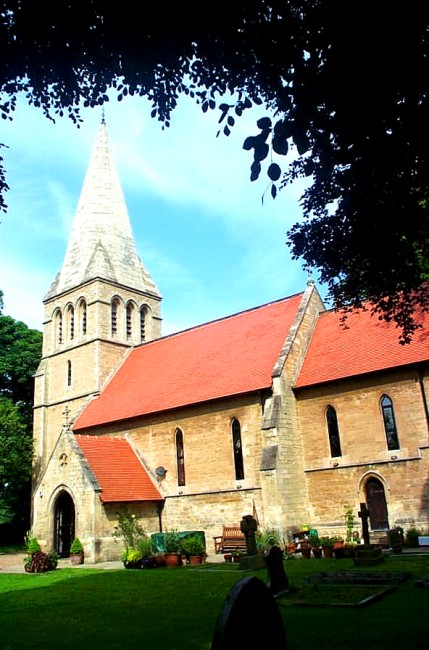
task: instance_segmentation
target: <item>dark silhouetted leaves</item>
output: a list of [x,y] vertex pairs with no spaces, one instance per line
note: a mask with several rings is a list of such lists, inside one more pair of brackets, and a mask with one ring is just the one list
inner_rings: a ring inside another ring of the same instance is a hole
[[253,181],[257,180],[261,171],[261,166],[260,162],[256,161],[252,163],[251,168],[251,173],[250,180]]
[[279,165],[275,163],[271,163],[269,167],[268,166],[267,174],[271,181],[277,181],[280,177],[281,173],[281,169]]

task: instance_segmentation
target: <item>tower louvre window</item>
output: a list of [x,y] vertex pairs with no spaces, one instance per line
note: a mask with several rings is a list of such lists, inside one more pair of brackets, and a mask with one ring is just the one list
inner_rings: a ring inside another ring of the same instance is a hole
[[68,360],[67,363],[67,386],[71,386],[72,382],[72,365],[70,360]]
[[74,308],[71,306],[69,306],[67,314],[68,318],[69,336],[70,340],[74,340]]
[[118,330],[118,300],[114,299],[111,304],[111,332],[113,336],[117,334]]
[[82,300],[80,304],[80,313],[81,331],[82,335],[86,335],[87,333],[87,308],[86,301]]
[[63,340],[62,321],[62,315],[61,311],[58,311],[56,315],[56,336],[57,344],[61,344]]
[[146,339],[147,334],[146,329],[146,322],[148,311],[147,307],[146,306],[142,306],[140,310],[140,339],[143,343]]
[[134,308],[132,303],[127,304],[126,317],[126,331],[127,339],[131,339],[132,337],[132,332],[133,316]]

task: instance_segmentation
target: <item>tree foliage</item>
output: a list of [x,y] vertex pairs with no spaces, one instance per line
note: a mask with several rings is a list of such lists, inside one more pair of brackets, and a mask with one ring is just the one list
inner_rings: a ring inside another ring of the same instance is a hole
[[25,416],[21,411],[19,405],[14,404],[11,400],[0,397],[0,524],[9,523],[15,519],[22,521],[26,520],[28,516],[29,496],[29,490],[32,467],[32,439],[28,429],[28,423]]
[[28,521],[32,463],[32,415],[33,393],[33,376],[37,368],[41,355],[42,333],[36,330],[31,330],[23,323],[3,314],[3,294],[0,290],[0,524],[14,522],[23,529]]
[[31,414],[34,395],[34,382],[33,377],[41,357],[42,345],[42,335],[40,331],[28,328],[23,322],[14,320],[12,317],[3,315],[0,309],[0,396],[11,399],[14,404],[20,403],[23,410],[27,415],[28,421],[31,425]]
[[272,197],[296,178],[306,177],[310,183],[301,200],[303,218],[286,235],[292,256],[318,272],[336,306],[358,306],[368,299],[383,317],[395,319],[406,341],[412,333],[414,304],[429,308],[427,285],[429,148],[428,125],[429,21],[427,3],[353,3],[328,0],[219,2],[200,7],[190,3],[146,3],[143,16],[138,4],[125,1],[120,6],[100,0],[39,0],[11,0],[2,3],[0,30],[1,37],[0,108],[3,119],[11,118],[19,92],[53,119],[66,113],[79,124],[79,106],[99,106],[108,100],[108,89],[116,91],[118,100],[136,93],[152,101],[152,116],[167,126],[181,94],[192,96],[204,111],[219,110],[219,131],[227,136],[245,110],[256,104],[267,107],[267,117],[261,119],[243,144],[250,154],[250,179],[254,181],[266,174]]

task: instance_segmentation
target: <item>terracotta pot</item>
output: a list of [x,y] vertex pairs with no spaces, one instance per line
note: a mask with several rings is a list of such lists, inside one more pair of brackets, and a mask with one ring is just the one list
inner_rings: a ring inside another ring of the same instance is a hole
[[192,556],[193,555],[189,556],[189,563],[190,565],[194,565],[201,564],[201,557],[200,555]]
[[179,566],[179,555],[176,553],[166,553],[165,556],[165,565],[168,567],[175,567]]
[[82,554],[70,554],[70,560],[72,565],[74,566],[79,565],[84,563],[84,555]]

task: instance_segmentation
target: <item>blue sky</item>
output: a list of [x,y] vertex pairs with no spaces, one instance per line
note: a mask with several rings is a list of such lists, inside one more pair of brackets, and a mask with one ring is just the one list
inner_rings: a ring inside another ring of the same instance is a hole
[[[160,123],[150,118],[150,105],[139,97],[120,102],[113,100],[106,105],[105,114],[111,145],[122,185],[139,254],[162,294],[163,333],[168,334],[302,291],[308,278],[300,262],[293,262],[285,242],[287,229],[301,217],[298,201],[303,185],[281,191],[274,202],[267,193],[263,205],[261,199],[269,183],[263,178],[250,183],[251,153],[242,149],[243,138],[256,132],[255,122],[263,113],[259,109],[238,120],[229,138],[222,135],[216,138],[218,112],[203,113],[192,101],[184,98],[173,115],[170,128],[163,131]],[[1,141],[9,146],[3,151],[10,190],[6,195],[8,213],[0,216],[0,287],[4,294],[4,312],[34,328],[41,329],[43,321],[43,298],[61,266],[70,229],[88,163],[101,118],[101,109],[83,111],[84,123],[78,130],[67,117],[51,124],[38,109],[28,107],[23,100],[18,106],[13,122],[2,121]]]

